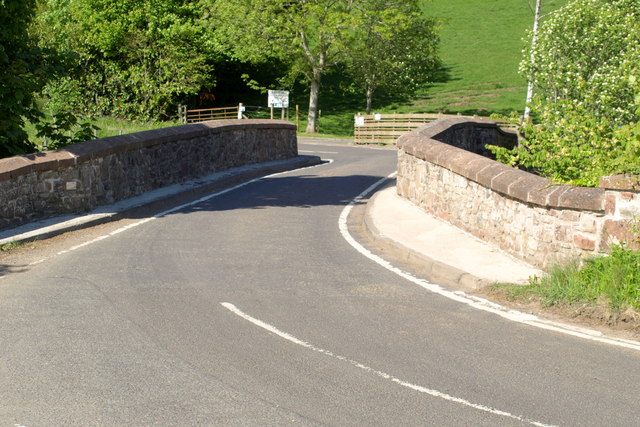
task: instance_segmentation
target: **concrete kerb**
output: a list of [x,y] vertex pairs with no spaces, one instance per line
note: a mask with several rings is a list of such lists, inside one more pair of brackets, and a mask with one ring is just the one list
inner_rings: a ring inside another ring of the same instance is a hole
[[173,185],[150,191],[138,196],[109,205],[99,207],[89,212],[73,215],[58,216],[37,221],[11,229],[0,231],[0,245],[11,243],[47,239],[68,232],[130,217],[134,217],[144,210],[153,210],[154,206],[160,206],[167,203],[178,205],[201,197],[214,191],[223,189],[253,179],[271,174],[315,165],[323,163],[320,157],[304,155],[289,159],[243,166],[226,170],[183,183]]
[[367,236],[377,248],[386,254],[408,265],[419,274],[436,283],[468,290],[476,290],[491,285],[493,282],[476,276],[460,269],[442,262],[409,248],[398,241],[385,236],[377,229],[372,219],[371,212],[379,192],[395,184],[395,179],[390,179],[378,189],[365,205],[362,227]]

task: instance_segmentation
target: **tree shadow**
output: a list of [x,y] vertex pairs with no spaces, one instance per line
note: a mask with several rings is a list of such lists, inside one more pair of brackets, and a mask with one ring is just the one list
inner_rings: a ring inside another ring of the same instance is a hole
[[27,271],[29,267],[28,265],[12,265],[0,264],[0,277],[8,276],[10,274],[21,273]]
[[442,64],[435,70],[432,81],[427,87],[431,87],[435,84],[441,83],[445,83],[457,80],[461,80],[459,77],[455,78],[452,75],[452,67]]
[[240,191],[228,193],[184,208],[175,213],[186,214],[203,211],[222,211],[292,207],[306,209],[319,206],[346,206],[366,188],[381,178],[380,176],[359,175],[343,176],[325,176],[304,175],[291,177],[274,177],[256,182]]
[[[325,100],[330,100],[331,103],[330,112],[339,114],[343,112],[348,112],[352,114],[358,111],[364,112],[366,105],[366,97],[364,88],[358,90],[353,87],[354,81],[346,73],[344,69],[337,67],[335,71],[328,72],[323,79],[323,83],[321,95],[321,106],[329,103]],[[441,63],[435,70],[429,82],[413,90],[399,91],[395,89],[389,89],[379,88],[376,92],[373,99],[373,109],[384,109],[393,104],[398,104],[407,103],[424,93],[425,95],[434,85],[461,79],[452,77],[452,68]]]
[[[253,176],[230,177],[183,192],[134,207],[112,217],[106,217],[91,224],[96,225],[118,219],[145,219],[162,212],[168,212],[162,216],[185,215],[200,212],[214,212],[285,208],[309,209],[314,207],[331,206],[347,206],[364,190],[383,177],[379,175],[356,175],[334,176],[303,175],[299,176],[273,176],[266,179],[259,179],[234,191],[224,191],[261,176]],[[30,265],[16,265],[0,264],[0,277],[30,270]],[[62,223],[69,217],[51,217],[47,225],[55,225],[58,220]],[[74,226],[70,228],[62,228],[60,233],[54,233],[50,236],[82,228],[82,226]],[[366,199],[357,203],[366,203]],[[222,193],[214,197],[210,195]]]

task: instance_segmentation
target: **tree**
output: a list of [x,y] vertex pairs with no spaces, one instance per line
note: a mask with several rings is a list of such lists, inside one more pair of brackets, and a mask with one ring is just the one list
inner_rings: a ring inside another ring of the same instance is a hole
[[530,81],[534,81],[542,102],[548,104],[564,100],[582,105],[594,114],[602,115],[621,124],[634,119],[635,114],[632,108],[634,91],[628,79],[624,78],[627,63],[636,55],[640,44],[640,0],[574,0],[558,10],[541,25],[537,42],[526,51],[521,66],[521,71]]
[[50,78],[56,75],[59,70],[54,52],[39,48],[29,33],[29,26],[34,16],[35,0],[6,0],[0,2],[0,67],[0,158],[33,151],[34,147],[28,140],[27,134],[24,129],[26,120],[36,121],[40,116],[35,96]]
[[286,73],[290,78],[301,74],[309,85],[309,106],[306,132],[315,133],[320,89],[323,74],[327,69],[343,60],[347,45],[353,35],[353,30],[358,24],[359,16],[355,7],[357,0],[307,0],[301,1],[279,0],[212,0],[212,21],[220,41],[237,58],[244,61],[263,62],[273,58],[287,65]]
[[348,46],[347,66],[359,87],[363,89],[366,95],[366,113],[370,115],[374,92],[381,89],[403,94],[413,93],[417,87],[431,80],[440,63],[437,52],[438,43],[437,26],[435,21],[423,18],[417,2],[413,0],[371,0],[364,2],[359,2],[357,7],[362,17],[351,42]]
[[498,159],[510,164],[529,168],[557,181],[581,185],[597,185],[600,175],[608,174],[640,172],[640,145],[638,124],[640,120],[638,76],[640,72],[640,0],[573,0],[541,24],[537,42],[530,51],[526,51],[520,68],[529,79],[535,79],[537,93],[532,102],[533,123],[525,122],[521,128],[524,139],[519,147],[513,150],[494,148]]
[[91,113],[141,119],[162,118],[172,115],[178,100],[186,96],[196,94],[202,86],[213,86],[212,72],[216,54],[213,46],[207,38],[203,18],[202,1],[176,0],[44,0],[47,6],[39,16],[40,24],[46,34],[46,28],[57,27],[56,35],[47,40],[60,48],[75,52],[77,58],[75,75],[72,80],[58,81],[49,93],[63,96],[62,101]]

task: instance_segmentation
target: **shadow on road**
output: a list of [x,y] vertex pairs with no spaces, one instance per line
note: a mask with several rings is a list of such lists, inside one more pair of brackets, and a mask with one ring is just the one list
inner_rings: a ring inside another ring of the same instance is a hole
[[0,264],[0,277],[15,273],[20,273],[25,271],[29,268],[28,267],[27,265],[10,265]]
[[247,209],[262,209],[272,207],[287,207],[310,208],[316,206],[343,206],[349,203],[365,189],[380,179],[379,176],[356,175],[344,176],[328,176],[305,175],[292,177],[274,177],[256,182],[250,185],[175,212],[185,214],[198,211],[221,211]]
[[[162,212],[168,211],[175,207],[188,205],[167,215],[186,214],[205,211],[228,211],[248,209],[263,209],[277,207],[311,208],[315,206],[345,206],[364,190],[381,178],[380,176],[360,175],[332,175],[328,173],[318,175],[312,174],[297,176],[273,176],[259,180],[195,204],[189,205],[195,201],[205,199],[210,195],[219,193],[252,179],[259,178],[260,175],[235,177],[196,189],[130,209],[114,218],[108,217],[94,221],[91,225],[96,225],[116,219],[128,219],[132,220],[148,218]],[[29,266],[0,265],[0,276],[28,270]],[[40,238],[48,238],[74,229],[62,229],[63,231],[54,231],[49,235]]]

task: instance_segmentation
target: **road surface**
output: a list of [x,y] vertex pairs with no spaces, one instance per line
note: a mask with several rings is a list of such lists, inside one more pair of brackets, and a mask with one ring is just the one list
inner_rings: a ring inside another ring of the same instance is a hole
[[[395,170],[395,151],[354,147],[342,143],[305,140],[299,147],[302,154],[316,154],[333,162],[271,176],[156,217],[132,218],[75,233],[23,255],[25,262],[1,265],[0,294],[0,426],[251,425],[355,425],[514,426],[519,425],[626,426],[640,425],[640,353],[515,323],[424,290],[367,258],[351,246],[340,229],[340,217],[346,205],[365,189]],[[352,217],[352,236],[359,239]]]

